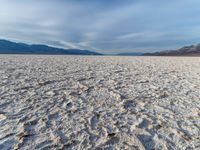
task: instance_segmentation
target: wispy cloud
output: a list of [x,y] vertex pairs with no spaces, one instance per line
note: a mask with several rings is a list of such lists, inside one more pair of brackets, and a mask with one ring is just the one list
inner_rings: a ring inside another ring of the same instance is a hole
[[194,43],[198,43],[200,38],[200,11],[199,7],[200,1],[196,0],[174,0],[166,1],[154,0],[150,1],[142,0],[108,0],[93,0],[95,1],[87,0],[82,1],[80,0],[56,0],[58,1],[50,0],[1,0],[0,11],[0,38],[12,39],[30,43],[39,43],[66,48],[70,48],[91,49],[100,52],[108,53],[143,51],[153,51],[163,49],[171,49]]

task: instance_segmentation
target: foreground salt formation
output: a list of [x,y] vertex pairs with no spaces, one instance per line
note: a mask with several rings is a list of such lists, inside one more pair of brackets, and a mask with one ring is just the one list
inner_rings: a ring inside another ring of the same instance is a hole
[[196,57],[185,58],[165,57],[104,57],[82,56],[28,56],[0,55],[0,149],[29,149],[27,150],[36,149],[98,149],[161,149],[200,149],[200,58]]

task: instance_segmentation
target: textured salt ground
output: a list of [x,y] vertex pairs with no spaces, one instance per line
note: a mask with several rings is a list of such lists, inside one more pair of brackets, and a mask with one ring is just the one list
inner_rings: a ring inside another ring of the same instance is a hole
[[17,149],[27,150],[36,149],[75,149],[150,149],[181,149],[200,149],[200,58],[196,57],[123,57],[104,57],[82,56],[30,56],[0,55],[0,149],[4,150]]

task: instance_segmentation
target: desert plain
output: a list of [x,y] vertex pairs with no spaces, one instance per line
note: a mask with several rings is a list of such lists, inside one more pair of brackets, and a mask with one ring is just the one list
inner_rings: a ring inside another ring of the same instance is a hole
[[35,149],[44,150],[54,149],[73,150],[85,150],[89,149],[100,150],[120,150],[124,149],[137,150],[196,150],[200,149],[200,57],[147,57],[93,56],[55,56],[33,55],[0,55],[0,150],[7,150],[16,149],[25,150],[31,150]]

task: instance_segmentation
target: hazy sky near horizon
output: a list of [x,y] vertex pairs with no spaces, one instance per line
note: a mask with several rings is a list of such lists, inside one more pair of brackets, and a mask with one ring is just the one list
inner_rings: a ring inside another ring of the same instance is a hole
[[115,0],[0,0],[0,38],[29,43],[47,44],[53,46],[67,48],[76,48],[93,50],[108,54],[124,52],[146,52],[157,51],[167,49],[175,49],[186,45],[195,44],[200,42],[200,0]]

